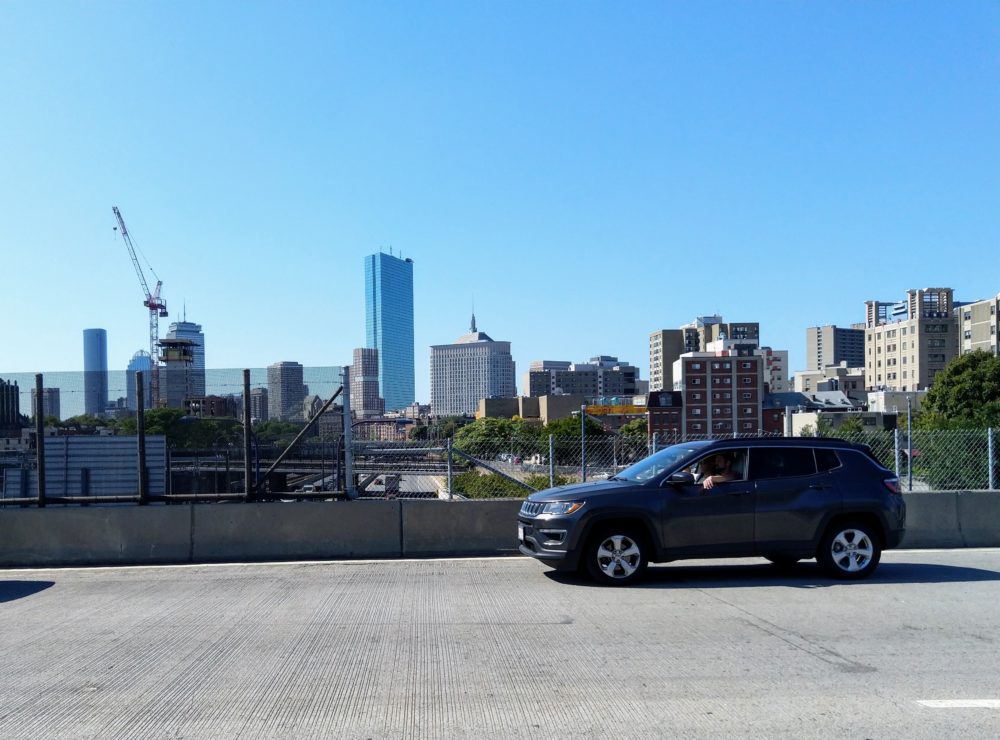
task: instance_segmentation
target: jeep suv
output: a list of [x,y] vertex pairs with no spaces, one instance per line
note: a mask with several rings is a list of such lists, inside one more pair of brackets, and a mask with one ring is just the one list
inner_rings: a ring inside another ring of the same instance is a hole
[[[790,565],[802,559],[815,558],[829,575],[839,579],[862,579],[874,573],[883,550],[900,545],[905,529],[905,506],[895,474],[880,464],[867,447],[836,439],[808,438],[752,438],[688,442],[667,447],[605,480],[558,487],[534,493],[524,502],[518,516],[519,551],[560,570],[584,569],[599,583],[624,585],[639,580],[648,563],[693,558],[761,556],[779,565]],[[713,484],[703,480],[721,458],[729,469],[725,475],[713,475]]]

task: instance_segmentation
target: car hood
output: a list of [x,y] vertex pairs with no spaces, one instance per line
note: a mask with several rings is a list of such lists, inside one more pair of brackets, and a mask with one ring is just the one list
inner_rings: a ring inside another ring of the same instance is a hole
[[548,502],[578,500],[593,496],[616,492],[634,487],[638,484],[631,481],[611,480],[599,480],[590,482],[571,484],[548,489],[531,494],[527,500],[534,502]]

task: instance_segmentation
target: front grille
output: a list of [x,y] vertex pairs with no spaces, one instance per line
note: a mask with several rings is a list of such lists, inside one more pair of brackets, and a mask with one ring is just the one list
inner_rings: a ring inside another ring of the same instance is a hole
[[525,501],[522,505],[520,512],[521,515],[529,517],[534,517],[541,513],[544,506],[544,503]]

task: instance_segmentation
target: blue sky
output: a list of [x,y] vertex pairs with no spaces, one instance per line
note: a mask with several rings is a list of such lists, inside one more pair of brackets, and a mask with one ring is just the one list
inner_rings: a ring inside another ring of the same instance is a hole
[[258,367],[285,359],[309,365],[349,365],[352,348],[364,344],[363,257],[382,248],[414,259],[417,396],[429,401],[429,345],[451,342],[467,331],[473,304],[479,329],[511,343],[519,378],[531,360],[616,355],[648,371],[648,334],[715,312],[733,321],[760,321],[763,343],[789,351],[792,371],[804,367],[806,326],[862,321],[865,299],[900,300],[909,287],[952,286],[958,299],[979,299],[1000,293],[1000,2],[572,2],[141,2],[0,2],[0,245],[4,263],[0,371],[82,370],[82,328],[107,328],[110,366],[121,369],[149,340],[140,289],[110,210],[119,205],[135,241],[162,281],[171,314],[204,324],[209,367]]

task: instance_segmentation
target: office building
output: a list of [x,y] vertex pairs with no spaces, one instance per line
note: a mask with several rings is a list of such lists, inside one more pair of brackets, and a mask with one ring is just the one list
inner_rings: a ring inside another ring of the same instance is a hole
[[860,325],[850,328],[838,327],[834,325],[806,328],[806,343],[807,371],[818,371],[829,365],[839,365],[845,362],[847,367],[856,368],[864,367],[865,361],[865,329]]
[[414,349],[413,263],[410,258],[404,259],[382,252],[365,257],[365,268],[366,347],[378,350],[378,376],[380,393],[387,411],[395,411],[406,407],[415,400]]
[[152,396],[152,363],[149,353],[143,350],[139,350],[134,354],[127,367],[126,376],[126,406],[129,411],[136,411],[138,407],[136,383],[136,372],[143,372],[143,378],[144,408],[152,408],[153,401]]
[[353,353],[353,360],[350,377],[351,381],[351,408],[357,418],[366,418],[381,417],[385,410],[385,404],[379,393],[379,369],[378,350],[371,348],[354,348]]
[[595,356],[585,363],[574,363],[553,360],[533,361],[524,377],[524,386],[529,397],[538,397],[550,395],[582,395],[590,399],[592,403],[602,403],[640,394],[639,369],[610,356]]
[[954,311],[958,318],[961,335],[961,353],[965,354],[978,350],[982,350],[995,356],[999,354],[998,349],[998,314],[1000,314],[1000,294],[992,298],[960,305],[956,304]]
[[169,340],[189,340],[192,358],[189,370],[190,395],[197,397],[206,396],[205,340],[201,324],[185,321],[172,322],[169,327],[165,338]]
[[810,370],[797,372],[794,379],[794,392],[805,394],[812,394],[833,391],[840,391],[859,404],[863,404],[870,394],[866,389],[864,367],[848,367],[846,361],[836,365],[828,365],[818,370]]
[[667,329],[653,332],[650,336],[649,344],[650,372],[649,385],[651,393],[672,389],[674,380],[672,374],[673,362],[685,352],[685,336],[682,329]]
[[250,413],[252,422],[265,422],[269,420],[269,407],[268,392],[267,388],[251,388],[250,393]]
[[108,382],[107,337],[106,330],[98,328],[83,329],[84,373],[84,414],[91,416],[99,416],[104,413],[108,405]]
[[474,314],[469,333],[459,338],[452,344],[432,346],[430,362],[431,382],[431,412],[433,416],[472,415],[476,413],[480,400],[498,397],[512,397],[516,394],[515,373],[515,364],[510,352],[510,341],[495,341],[486,334],[477,330]]
[[[60,388],[42,388],[42,419],[53,417],[57,420],[61,421],[60,403]],[[37,396],[36,389],[32,388],[31,393],[32,415],[33,416],[37,407]]]
[[289,421],[302,421],[304,413],[304,401],[308,392],[303,380],[303,367],[300,363],[285,361],[267,366],[268,400],[268,412],[270,420]]
[[866,301],[865,346],[865,379],[868,390],[899,390],[906,391],[923,390],[931,386],[934,378],[959,352],[959,323],[954,311],[953,292],[951,288],[910,289],[903,301],[891,303],[872,300]]

